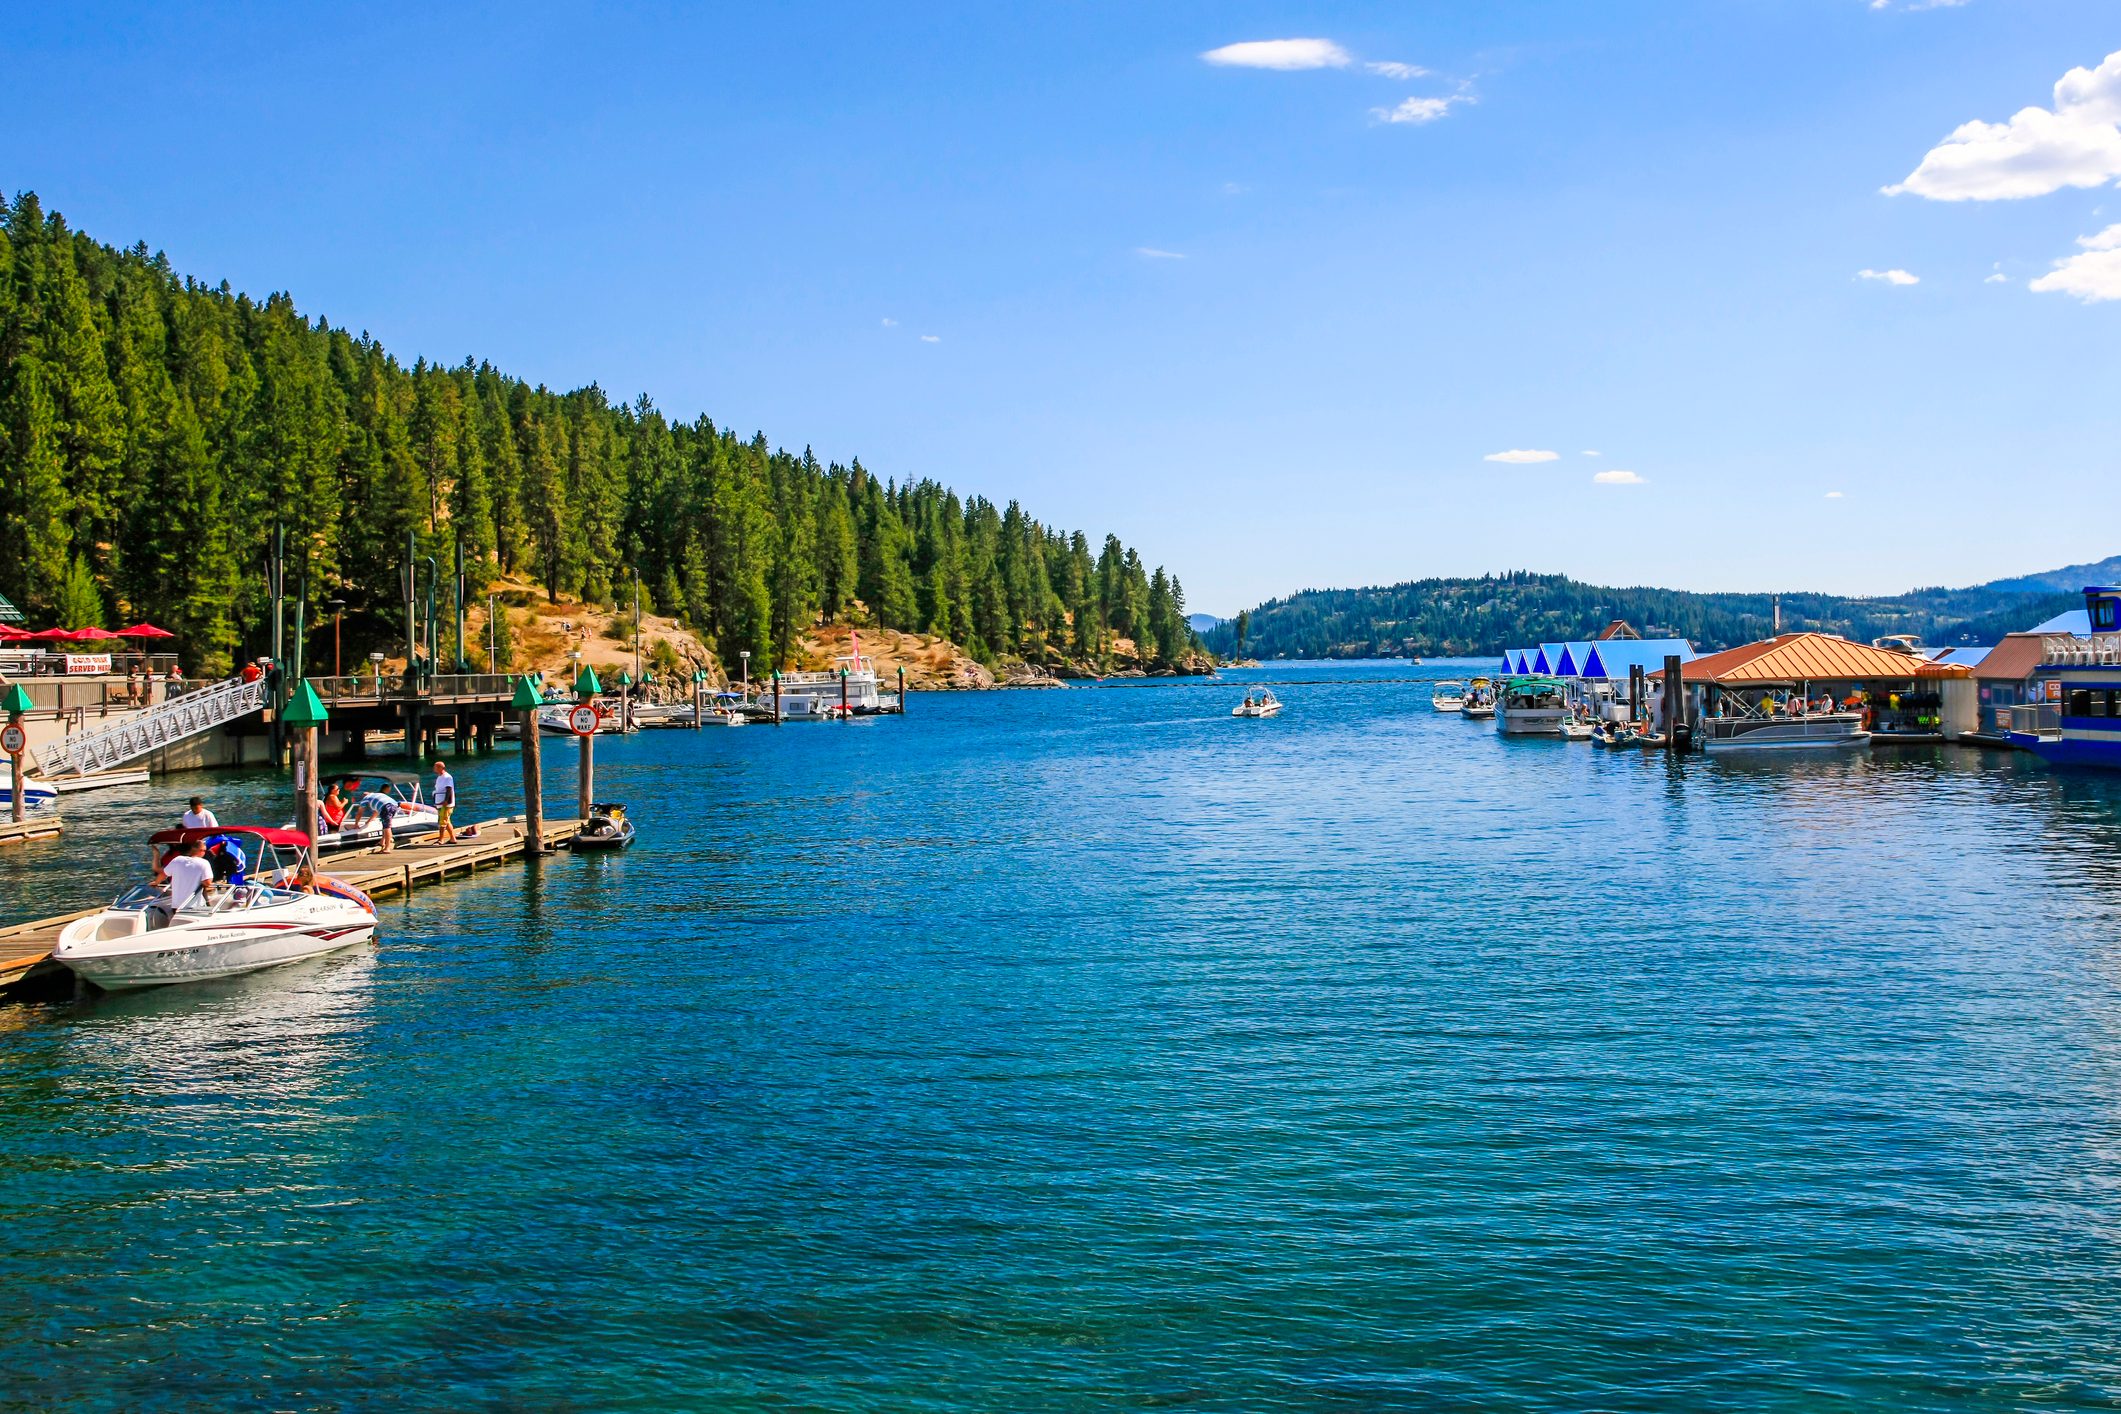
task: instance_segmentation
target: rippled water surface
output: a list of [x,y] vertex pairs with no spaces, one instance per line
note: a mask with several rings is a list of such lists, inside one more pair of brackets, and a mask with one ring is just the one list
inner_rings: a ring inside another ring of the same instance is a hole
[[[2121,1401],[2121,780],[2051,773],[2022,758],[1943,750],[1741,767],[1519,740],[1431,711],[1405,665],[1282,665],[1235,676],[1283,682],[1281,719],[1233,721],[1234,683],[916,697],[906,718],[600,741],[602,794],[633,802],[643,839],[629,855],[506,869],[384,904],[381,946],[230,983],[0,1011],[0,1408],[1195,1409],[1988,1407]],[[285,813],[273,778],[219,774],[69,800],[70,841],[0,852],[0,920],[76,907],[116,886],[173,797],[208,787],[224,816]],[[460,769],[470,816],[519,809],[519,763],[506,753]]]

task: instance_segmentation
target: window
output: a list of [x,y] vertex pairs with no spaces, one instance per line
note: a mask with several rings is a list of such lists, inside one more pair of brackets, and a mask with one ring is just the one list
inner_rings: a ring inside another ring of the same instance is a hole
[[2109,597],[2093,598],[2089,604],[2091,627],[2096,631],[2110,631],[2115,628],[2117,599]]
[[2090,715],[2090,701],[2092,694],[2087,690],[2079,689],[2070,691],[2067,695],[2067,704],[2064,715],[2082,717]]

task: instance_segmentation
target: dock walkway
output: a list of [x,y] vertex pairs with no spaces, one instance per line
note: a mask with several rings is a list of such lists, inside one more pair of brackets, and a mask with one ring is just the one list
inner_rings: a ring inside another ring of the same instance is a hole
[[[523,857],[527,828],[521,815],[477,822],[475,836],[447,846],[429,841],[399,843],[389,855],[372,848],[323,856],[319,872],[342,880],[373,896],[404,891]],[[67,923],[101,912],[101,904],[71,913],[0,928],[0,988],[10,987],[46,962],[61,930]],[[542,834],[547,851],[571,837],[581,826],[577,819],[544,822]]]

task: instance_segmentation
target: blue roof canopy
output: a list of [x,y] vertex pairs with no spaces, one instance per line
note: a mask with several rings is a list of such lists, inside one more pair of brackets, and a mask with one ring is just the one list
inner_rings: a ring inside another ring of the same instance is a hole
[[1633,640],[1615,639],[1602,641],[1593,645],[1582,676],[1607,680],[1622,680],[1629,677],[1631,668],[1639,666],[1652,673],[1662,671],[1666,656],[1678,656],[1683,663],[1698,657],[1688,640],[1681,639]]
[[2083,608],[2066,611],[2032,628],[2029,632],[2047,634],[2067,634],[2077,636],[2090,636],[2089,609]]

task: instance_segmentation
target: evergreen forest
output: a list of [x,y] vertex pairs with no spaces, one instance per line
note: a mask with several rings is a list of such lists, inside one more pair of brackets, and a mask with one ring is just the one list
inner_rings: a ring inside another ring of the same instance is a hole
[[122,250],[91,240],[26,192],[0,207],[0,591],[42,624],[110,627],[144,617],[176,632],[195,671],[218,672],[262,646],[271,611],[263,569],[276,526],[285,528],[288,593],[345,602],[348,647],[397,643],[405,544],[447,568],[461,549],[473,600],[503,574],[535,580],[550,597],[630,604],[635,573],[650,607],[681,616],[727,661],[746,648],[763,662],[784,662],[804,628],[833,620],[941,635],[984,660],[1111,667],[1117,641],[1131,639],[1142,667],[1173,666],[1197,648],[1178,581],[1109,535],[1099,543],[924,479],[880,479],[856,461],[829,465],[701,418],[674,422],[645,397],[615,402],[595,385],[562,392],[516,379],[484,362],[404,364],[372,338],[302,314],[284,292],[260,300],[180,274],[143,244]]

